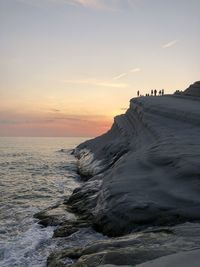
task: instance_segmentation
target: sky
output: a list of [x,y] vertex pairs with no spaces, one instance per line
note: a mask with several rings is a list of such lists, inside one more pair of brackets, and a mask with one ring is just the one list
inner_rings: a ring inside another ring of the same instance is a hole
[[0,136],[86,136],[91,137],[96,136],[108,130],[113,122],[113,117],[126,111],[129,105],[129,100],[135,96],[138,89],[142,95],[153,89],[159,90],[164,88],[166,93],[172,93],[176,90],[184,90],[192,83],[200,79],[200,55],[199,51],[200,43],[200,0],[194,0],[32,0],[0,0]]

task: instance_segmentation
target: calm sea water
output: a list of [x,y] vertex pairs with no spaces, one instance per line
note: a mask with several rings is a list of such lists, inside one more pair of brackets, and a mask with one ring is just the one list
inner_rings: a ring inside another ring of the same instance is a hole
[[45,266],[46,259],[50,251],[55,248],[55,243],[52,243],[53,227],[43,228],[37,224],[37,220],[33,218],[33,214],[37,212],[62,201],[64,197],[71,194],[74,188],[80,185],[79,178],[76,172],[76,159],[70,154],[70,150],[86,139],[84,138],[0,138],[0,266],[6,267],[15,266]]

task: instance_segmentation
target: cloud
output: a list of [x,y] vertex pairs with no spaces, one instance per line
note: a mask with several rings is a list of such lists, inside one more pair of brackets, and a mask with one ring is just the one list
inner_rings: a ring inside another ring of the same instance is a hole
[[171,41],[163,45],[162,48],[165,48],[163,49],[168,48],[169,48],[177,44],[178,40],[175,40]]
[[54,112],[58,113],[56,112],[61,112],[59,111],[61,110],[53,108],[51,109],[50,110],[50,111]]
[[78,122],[82,121],[86,121],[86,120],[76,117],[56,117],[53,119],[57,120],[61,120],[74,121],[78,121]]
[[70,2],[71,4],[76,5],[83,6],[83,7],[95,9],[102,10],[118,11],[122,9],[129,8],[135,8],[139,5],[137,4],[141,4],[142,0],[103,0],[66,0],[66,2]]
[[30,124],[38,124],[49,123],[53,123],[54,121],[54,119],[39,119],[35,118],[25,119],[21,118],[18,118],[14,119],[0,119],[0,125],[13,125]]
[[130,70],[131,73],[140,72],[141,70],[141,68],[137,68],[139,67],[135,68],[134,68]]
[[77,84],[84,85],[84,84],[92,86],[108,87],[115,88],[124,88],[128,87],[128,84],[124,83],[117,83],[116,81],[116,83],[109,81],[104,81],[91,79],[87,79],[85,80],[65,80],[61,82],[71,84]]
[[107,8],[107,5],[105,5],[104,1],[100,0],[102,1],[96,0],[72,0],[68,1],[65,1],[76,6],[81,6],[94,9],[103,9]]
[[128,75],[128,73],[122,73],[118,75],[113,78],[113,80],[117,80]]
[[14,111],[7,112],[3,111],[1,111],[0,118],[0,126],[19,125],[34,125],[36,124],[41,125],[43,124],[62,123],[62,121],[66,121],[70,123],[77,123],[86,122],[91,123],[89,122],[97,123],[100,121],[108,121],[108,116],[96,114],[91,114],[93,115],[87,114],[75,114],[71,113],[71,114],[64,113],[48,114],[44,113],[38,114],[30,114],[28,113],[24,114],[20,114]]
[[141,69],[137,67],[138,68],[135,68],[131,69],[127,72],[122,73],[114,77],[113,76],[113,80],[118,80],[129,75],[130,73],[134,73],[142,71],[141,70]]
[[138,1],[140,2],[141,0],[122,0],[124,1],[118,0],[14,0],[17,2],[26,4],[31,5],[31,6],[40,8],[45,6],[48,4],[53,4],[58,6],[61,5],[70,5],[76,7],[81,7],[96,10],[118,11],[125,8],[135,8],[135,3],[136,5]]
[[104,121],[109,120],[107,119],[109,118],[104,115],[96,115],[98,114],[91,115],[75,114],[74,115],[72,114],[70,115],[64,114],[61,116],[59,116],[52,118],[58,121],[62,121],[65,120],[63,121],[76,122],[93,122]]
[[65,5],[72,5],[76,7],[82,7],[94,9],[109,9],[110,7],[110,5],[108,5],[108,2],[104,0],[14,0],[17,2],[27,4],[36,7],[41,7],[46,5],[46,4]]

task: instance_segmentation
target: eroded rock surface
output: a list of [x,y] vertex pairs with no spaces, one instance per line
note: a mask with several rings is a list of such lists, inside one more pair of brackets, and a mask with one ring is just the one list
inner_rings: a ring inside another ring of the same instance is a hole
[[190,250],[200,248],[200,193],[200,106],[199,97],[191,97],[162,96],[158,97],[143,97],[130,100],[130,107],[125,114],[116,117],[112,128],[105,134],[92,140],[87,141],[76,148],[74,153],[78,160],[79,172],[85,182],[81,188],[75,189],[72,195],[64,204],[68,213],[76,213],[76,220],[64,218],[64,223],[57,223],[58,227],[54,233],[54,237],[65,237],[78,230],[78,228],[91,226],[98,231],[110,237],[103,241],[95,242],[85,247],[80,247],[61,250],[51,254],[48,260],[48,266],[66,266],[69,258],[74,259],[73,267],[119,266],[134,266],[159,257]]
[[195,96],[200,97],[200,81],[198,81],[188,87],[184,92],[185,95]]
[[[117,236],[131,232],[134,229],[139,229],[153,225],[172,225],[187,221],[200,220],[200,171],[199,167],[200,157],[200,103],[189,98],[179,98],[172,96],[163,96],[161,97],[144,97],[131,100],[130,106],[125,115],[117,116],[110,131],[102,136],[86,142],[82,144],[76,149],[75,153],[79,158],[80,169],[85,167],[84,163],[87,159],[90,151],[93,159],[87,167],[87,172],[91,174],[97,172],[95,171],[97,164],[102,182],[99,191],[95,193],[95,201],[91,204],[93,209],[89,209],[93,217],[94,228],[110,236]],[[87,157],[81,152],[87,150]],[[84,194],[81,198],[84,206]],[[93,175],[92,181],[96,179],[96,175]]]
[[120,238],[114,238],[95,242],[90,245],[83,248],[66,249],[50,255],[47,266],[51,267],[58,266],[65,266],[65,262],[68,257],[76,261],[70,267],[94,267],[107,265],[116,266],[132,266],[164,256],[180,252],[183,252],[199,248],[200,246],[200,224],[195,223],[187,223],[172,227],[158,227],[153,229],[151,228],[140,232],[127,235]]
[[39,219],[39,223],[44,226],[54,226],[61,225],[66,222],[73,222],[77,220],[77,218],[75,214],[68,211],[67,206],[63,204],[61,204],[53,207],[51,207],[34,215],[35,218]]

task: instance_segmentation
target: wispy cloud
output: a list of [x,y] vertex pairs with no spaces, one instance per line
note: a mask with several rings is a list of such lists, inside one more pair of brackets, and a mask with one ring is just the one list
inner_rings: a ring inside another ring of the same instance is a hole
[[88,7],[86,8],[100,9],[104,9],[109,7],[105,4],[105,2],[101,0],[102,1],[96,0],[67,0],[69,1],[65,1],[67,2],[74,5],[79,6]]
[[50,111],[56,113],[61,111],[58,109],[53,108],[51,109],[50,110]]
[[118,80],[129,75],[129,74],[139,72],[141,71],[141,68],[140,68],[136,67],[138,68],[133,68],[131,69],[127,72],[125,72],[113,77],[113,80]]
[[116,11],[125,8],[136,8],[143,0],[104,0],[66,0],[66,2],[70,2],[71,4],[78,5],[89,8],[104,10]]
[[177,44],[178,40],[175,40],[171,41],[163,45],[162,48],[165,48],[163,49],[168,48],[169,48]]
[[122,73],[118,75],[114,77],[113,76],[113,80],[117,80],[122,78],[123,77],[127,76],[129,74],[127,73]]
[[0,119],[0,125],[9,125],[26,124],[36,124],[53,123],[54,121],[54,119],[42,119],[32,118],[28,119],[19,118],[15,119]]
[[128,87],[128,84],[124,83],[120,83],[108,81],[104,81],[91,79],[87,79],[85,80],[65,80],[61,82],[71,84],[77,84],[84,85],[84,84],[92,86],[106,87],[117,88],[124,88]]
[[104,115],[99,115],[95,114],[91,115],[75,114],[67,115],[69,114],[61,114],[63,115],[54,117],[54,119],[59,121],[59,120],[63,121],[62,120],[78,122],[89,122],[100,121],[109,120],[107,119],[109,118]]
[[21,113],[17,113],[14,111],[10,111],[4,112],[6,111],[1,111],[0,118],[0,125],[19,125],[40,124],[50,124],[64,120],[71,122],[87,122],[104,121],[108,121],[109,117],[104,115],[95,114],[89,115],[91,114],[75,114],[71,113],[69,114],[64,112],[64,113],[55,112],[54,114],[48,113],[34,114],[36,113],[27,113],[25,114]]
[[107,2],[108,1],[100,0],[14,0],[17,2],[27,4],[36,7],[41,7],[46,5],[47,4],[66,5],[72,5],[78,7],[84,7],[94,9],[107,9],[109,6]]
[[137,68],[139,67],[135,68],[134,68],[130,70],[131,73],[140,72],[141,70],[141,68]]
[[121,0],[16,0],[14,1],[30,5],[36,7],[43,7],[47,4],[64,5],[71,5],[77,7],[89,8],[95,10],[102,10],[115,11],[120,10],[124,7],[134,8],[138,0],[127,0],[123,0],[123,4]]

